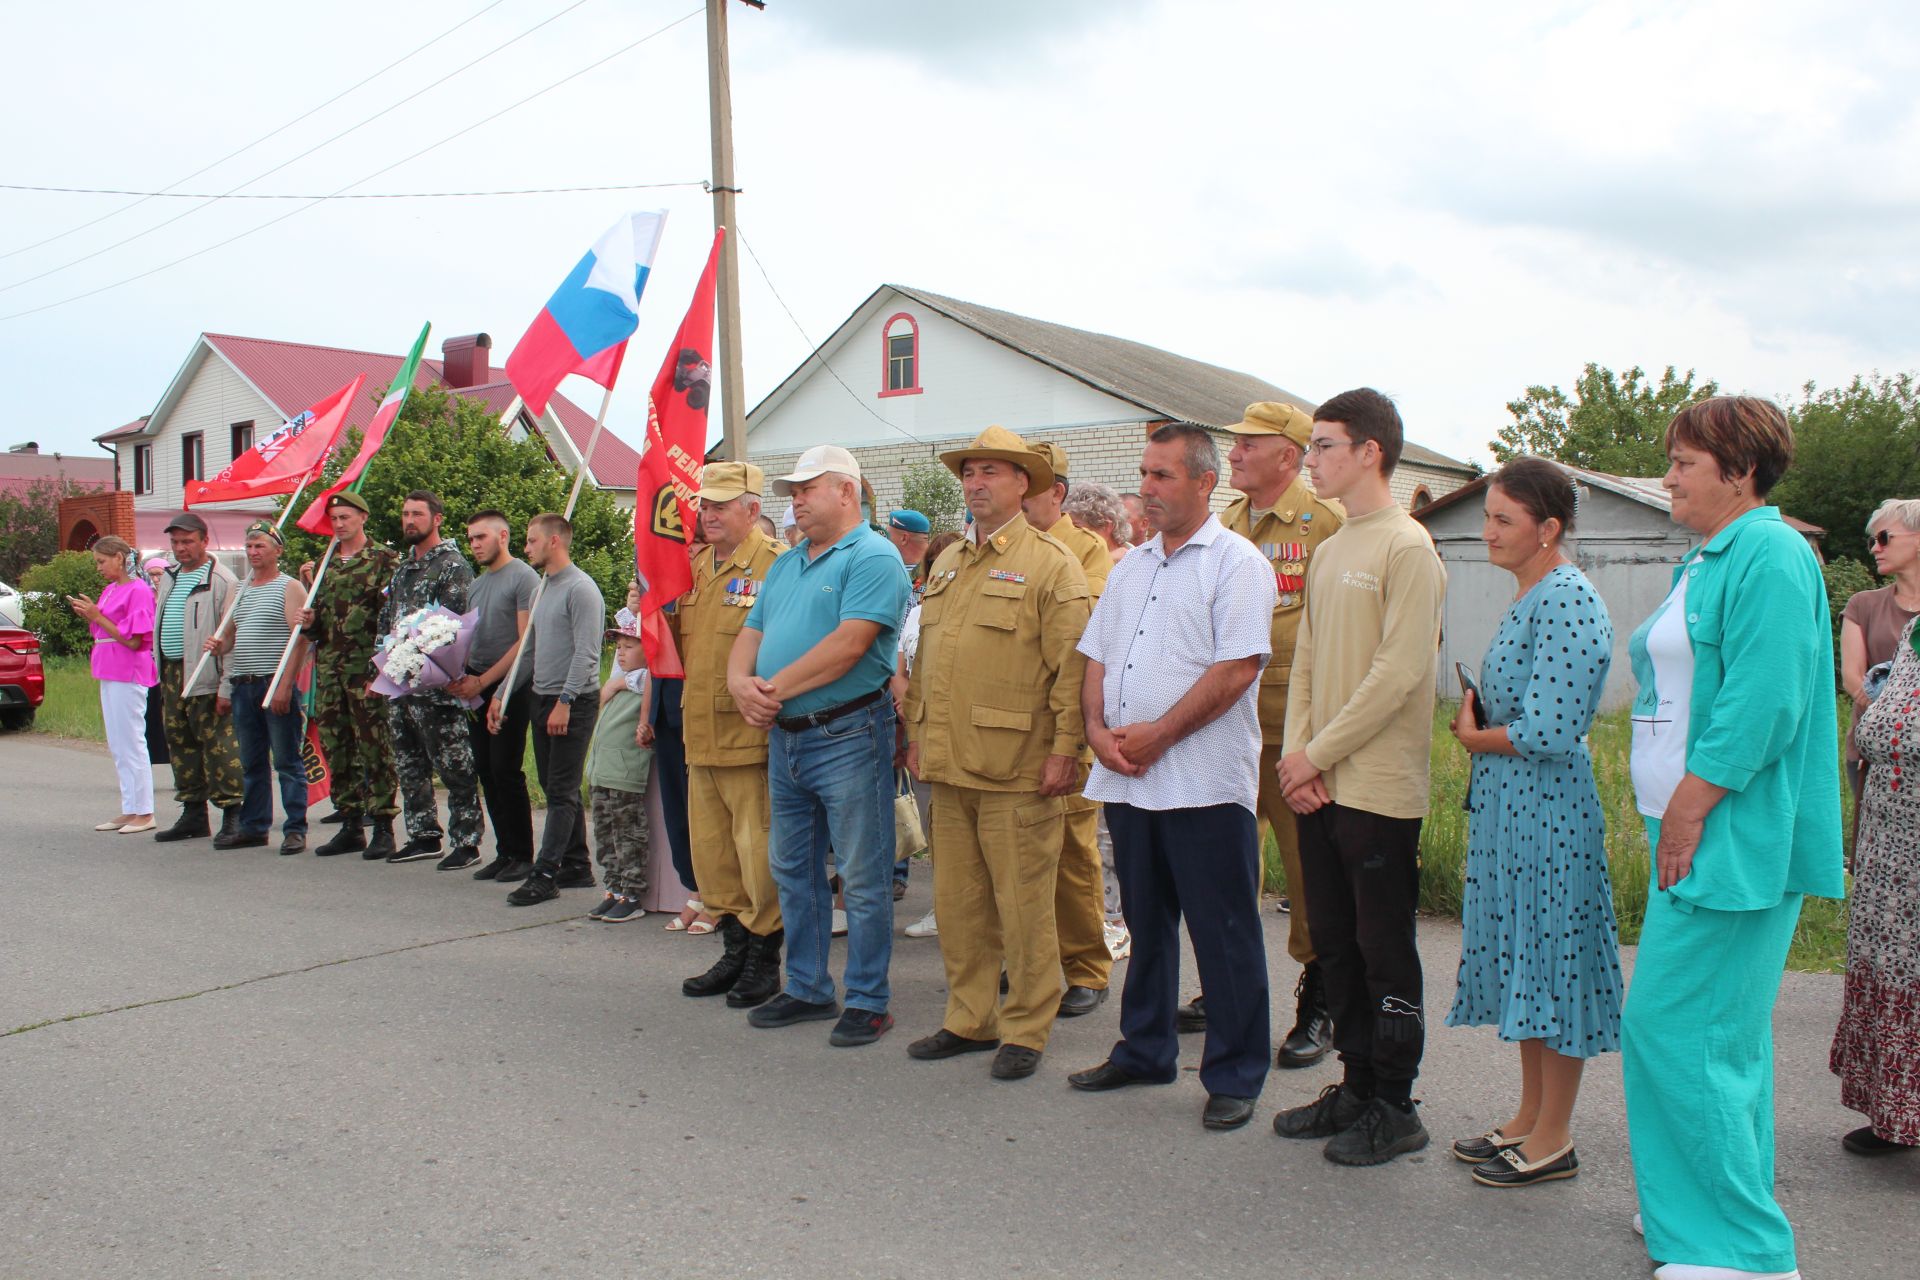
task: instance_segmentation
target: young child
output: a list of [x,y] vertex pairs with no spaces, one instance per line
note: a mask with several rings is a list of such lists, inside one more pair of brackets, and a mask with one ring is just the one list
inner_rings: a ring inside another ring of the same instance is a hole
[[616,648],[613,672],[600,693],[601,711],[596,725],[588,768],[589,804],[608,897],[589,915],[593,919],[616,924],[645,916],[640,897],[647,887],[649,836],[645,794],[651,769],[653,729],[648,725],[651,691],[638,625],[624,609],[618,626],[605,632]]

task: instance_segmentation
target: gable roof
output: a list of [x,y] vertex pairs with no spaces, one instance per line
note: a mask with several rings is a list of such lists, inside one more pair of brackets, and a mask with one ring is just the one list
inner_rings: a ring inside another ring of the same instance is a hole
[[[1555,465],[1590,486],[1671,514],[1671,498],[1659,477],[1626,477],[1592,470],[1555,461]],[[1484,492],[1491,477],[1488,473],[1413,512],[1414,518],[1423,522],[1432,516]],[[1810,539],[1817,540],[1826,536],[1824,528],[1782,513],[1783,522]]]
[[[838,345],[843,335],[884,292],[889,290],[1094,389],[1140,407],[1157,417],[1220,428],[1240,421],[1249,403],[1279,400],[1312,412],[1316,404],[1252,375],[1199,361],[1134,341],[1023,316],[904,285],[884,284],[866,299],[815,352],[754,408],[754,414],[784,398],[789,388],[825,351]],[[1408,441],[1402,458],[1417,465],[1474,474],[1470,465]]]
[[[377,411],[379,390],[391,384],[403,365],[405,356],[226,334],[204,333],[151,415],[94,438],[101,443],[140,434],[152,434],[183,395],[194,374],[209,355],[217,356],[284,418],[296,414],[364,372],[367,393],[356,398],[348,410],[347,426],[365,429]],[[637,483],[638,453],[605,429],[592,459],[592,479],[601,488],[630,489]],[[591,435],[594,418],[557,393],[535,429],[545,431],[556,423],[570,443],[568,463],[578,458]],[[502,380],[454,390],[455,395],[482,401],[496,416],[504,412],[515,396],[510,384]],[[446,384],[442,360],[423,358],[414,380],[416,388]]]

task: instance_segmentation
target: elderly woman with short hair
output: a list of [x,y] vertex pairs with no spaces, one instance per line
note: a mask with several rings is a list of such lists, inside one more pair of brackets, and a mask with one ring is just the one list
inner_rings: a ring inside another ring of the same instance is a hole
[[1132,531],[1125,506],[1117,493],[1109,487],[1095,482],[1079,482],[1074,485],[1061,509],[1077,526],[1101,537],[1106,544],[1111,559],[1116,563],[1130,550]]
[[1628,649],[1639,691],[1633,704],[1631,774],[1657,869],[1623,1018],[1623,1071],[1632,1154],[1648,1252],[1662,1263],[1657,1280],[1784,1280],[1797,1277],[1793,1230],[1774,1197],[1774,1094],[1771,1015],[1804,895],[1843,895],[1834,663],[1828,607],[1819,565],[1806,542],[1765,499],[1793,459],[1792,430],[1778,406],[1753,397],[1714,397],[1682,409],[1665,432],[1672,517],[1701,538],[1675,571],[1670,595],[1634,633]]
[[[1916,617],[1920,617],[1920,499],[1886,501],[1867,523],[1877,570],[1893,581],[1885,588],[1856,594],[1847,605],[1842,633],[1843,679],[1857,707],[1850,750],[1857,740],[1861,783],[1843,1006],[1830,1057],[1830,1068],[1841,1080],[1841,1103],[1870,1121],[1843,1136],[1843,1147],[1857,1156],[1909,1153],[1920,1146],[1920,935],[1915,928],[1915,904],[1920,902],[1920,797],[1909,781],[1916,725],[1920,725],[1920,649],[1916,649]],[[1870,681],[1867,672],[1883,664],[1886,668]]]
[[116,536],[98,538],[91,551],[106,584],[96,600],[79,595],[67,598],[73,613],[87,622],[93,641],[90,670],[99,683],[104,728],[119,780],[121,811],[117,818],[97,824],[95,830],[134,834],[154,829],[152,772],[146,745],[146,714],[149,692],[157,681],[154,655],[155,597],[148,585],[129,574],[130,545]]

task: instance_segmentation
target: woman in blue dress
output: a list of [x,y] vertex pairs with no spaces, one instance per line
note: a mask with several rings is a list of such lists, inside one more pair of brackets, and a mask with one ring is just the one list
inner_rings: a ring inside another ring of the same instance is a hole
[[1586,1058],[1619,1048],[1622,985],[1601,807],[1586,738],[1609,668],[1614,633],[1604,603],[1560,546],[1573,526],[1578,492],[1567,471],[1543,459],[1523,457],[1510,462],[1488,480],[1483,533],[1491,563],[1515,575],[1518,590],[1482,661],[1480,706],[1469,692],[1451,729],[1472,756],[1462,955],[1449,1025],[1491,1025],[1520,1046],[1521,1098],[1512,1117],[1484,1136],[1459,1140],[1452,1149],[1483,1186],[1510,1187],[1573,1177],[1579,1168],[1569,1126]]

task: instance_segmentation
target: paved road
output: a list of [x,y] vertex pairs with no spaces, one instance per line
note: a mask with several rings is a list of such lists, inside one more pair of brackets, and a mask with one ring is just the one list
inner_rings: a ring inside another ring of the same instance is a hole
[[[110,760],[39,737],[0,734],[0,1276],[572,1276],[1637,1277],[1649,1272],[1634,1237],[1617,1058],[1599,1060],[1581,1108],[1579,1179],[1521,1192],[1482,1191],[1437,1147],[1381,1170],[1343,1170],[1269,1132],[1268,1117],[1336,1078],[1333,1066],[1272,1077],[1254,1125],[1233,1135],[1202,1132],[1195,1041],[1178,1085],[1088,1097],[1067,1089],[1066,1072],[1100,1061],[1115,1032],[1115,1006],[1060,1026],[1038,1077],[1015,1085],[989,1080],[984,1057],[926,1064],[905,1057],[906,1040],[936,1027],[943,997],[936,943],[900,939],[894,961],[896,1032],[867,1050],[830,1049],[824,1024],[764,1033],[716,1003],[681,998],[677,980],[709,963],[717,943],[663,932],[656,921],[602,927],[581,916],[597,897],[578,890],[540,908],[507,910],[501,892],[421,863],[398,867],[94,835],[90,822],[113,807]],[[1824,1066],[1839,988],[1833,977],[1790,975],[1779,1009],[1780,1181],[1809,1277],[1908,1277],[1920,1161],[1865,1164],[1842,1154],[1836,1137],[1853,1125]],[[1434,1134],[1455,1137],[1497,1122],[1518,1065],[1487,1031],[1434,1028],[1421,1092]],[[1458,932],[1436,923],[1423,932],[1436,1009],[1450,993]],[[1279,916],[1268,924],[1278,992],[1293,979]],[[920,876],[899,912],[903,924],[924,911],[929,883]]]

